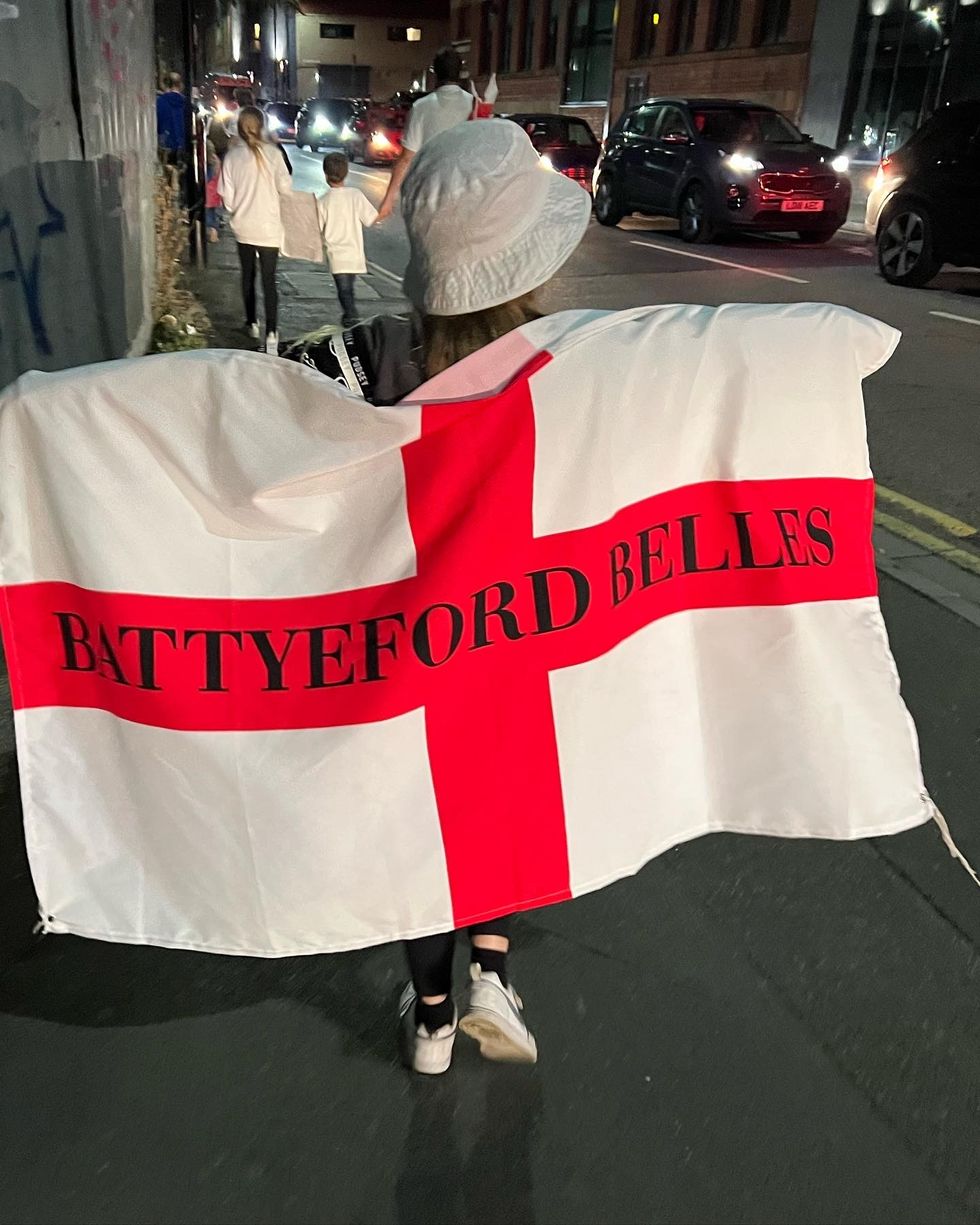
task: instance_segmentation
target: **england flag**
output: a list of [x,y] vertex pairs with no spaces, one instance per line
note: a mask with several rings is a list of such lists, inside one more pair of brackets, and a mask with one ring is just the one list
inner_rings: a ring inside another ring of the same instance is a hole
[[255,354],[213,351],[126,361],[20,380],[0,406],[0,591],[29,853],[47,930],[115,940],[265,957],[334,951],[432,933],[579,895],[632,873],[669,847],[714,831],[846,839],[892,834],[927,821],[932,812],[878,604],[871,535],[873,503],[860,381],[887,361],[899,335],[885,324],[830,305],[655,307],[618,313],[568,312],[530,323],[445,372],[395,408],[376,409],[312,369]]

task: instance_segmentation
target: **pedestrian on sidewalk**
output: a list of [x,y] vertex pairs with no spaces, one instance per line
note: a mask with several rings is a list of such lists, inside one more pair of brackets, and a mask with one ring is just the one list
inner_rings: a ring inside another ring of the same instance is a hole
[[184,163],[187,147],[187,127],[190,105],[184,95],[182,78],[179,73],[171,72],[166,75],[164,90],[157,95],[156,104],[158,146],[168,164],[179,165]]
[[415,156],[427,142],[442,132],[470,119],[474,112],[475,97],[461,88],[460,81],[463,63],[459,53],[450,47],[439,51],[432,62],[437,85],[433,92],[415,102],[410,110],[402,141],[402,152],[393,166],[387,190],[379,210],[379,220],[384,221],[393,211],[403,181]]
[[324,159],[323,166],[328,192],[316,202],[321,235],[342,311],[342,328],[349,329],[358,323],[355,295],[355,278],[367,271],[363,237],[363,230],[376,222],[379,213],[360,190],[346,185],[349,166],[347,157],[341,153],[330,153]]
[[[423,374],[430,379],[541,314],[534,295],[578,247],[590,219],[590,201],[579,185],[561,175],[542,173],[537,155],[524,131],[507,120],[489,120],[455,127],[432,140],[415,161],[405,184],[403,208],[411,249],[404,290],[421,316]],[[479,1042],[484,1058],[533,1064],[537,1057],[536,1041],[525,1023],[522,1003],[509,978],[510,918],[496,917],[469,927],[471,985],[466,1009],[460,1022],[452,995],[452,965],[456,939],[454,931],[406,941],[411,978],[400,1001],[406,1060],[418,1073],[440,1073],[449,1069],[457,1027]],[[481,220],[474,238],[474,217]],[[480,835],[492,840],[492,829]]]
[[278,355],[278,301],[276,271],[282,239],[280,196],[291,191],[291,179],[280,153],[268,140],[263,113],[253,105],[241,109],[238,120],[239,141],[231,144],[222,166],[220,193],[238,245],[246,329],[255,340],[260,339],[255,285],[257,265],[261,272],[265,318],[265,352]]

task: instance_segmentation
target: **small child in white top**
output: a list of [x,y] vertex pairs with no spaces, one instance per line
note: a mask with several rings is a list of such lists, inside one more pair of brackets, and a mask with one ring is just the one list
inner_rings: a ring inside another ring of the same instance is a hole
[[367,272],[362,229],[374,225],[378,212],[361,191],[345,185],[349,167],[345,154],[331,153],[324,158],[324,172],[328,186],[328,192],[316,202],[320,229],[342,311],[342,327],[353,327],[358,321],[354,292],[355,276]]

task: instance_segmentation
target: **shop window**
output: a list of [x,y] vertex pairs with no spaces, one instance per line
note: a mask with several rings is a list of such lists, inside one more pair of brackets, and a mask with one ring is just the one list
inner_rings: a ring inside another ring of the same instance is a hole
[[612,49],[615,0],[574,0],[568,50],[564,99],[566,105],[607,102],[612,64]]
[[635,58],[643,58],[651,55],[655,51],[657,36],[661,20],[661,0],[639,0],[637,8],[637,22],[633,49]]
[[527,70],[533,67],[533,57],[535,30],[535,0],[525,0],[524,7],[524,21],[519,66],[519,70]]
[[698,0],[676,0],[669,50],[672,54],[689,52],[693,48],[697,14]]
[[561,9],[561,0],[548,0],[544,46],[541,66],[545,68],[554,66],[557,62],[559,29]]
[[511,68],[514,38],[514,28],[516,4],[515,0],[499,0],[499,4],[501,27],[501,35],[499,44],[496,71],[503,73],[509,72]]
[[740,0],[716,0],[714,8],[709,44],[710,48],[715,50],[726,49],[734,46],[737,40],[740,11]]
[[336,39],[349,40],[354,38],[355,34],[355,27],[351,24],[320,23],[320,39]]
[[789,26],[790,6],[790,0],[765,0],[762,9],[759,26],[758,41],[759,45],[773,45],[786,41]]
[[482,76],[487,75],[491,70],[491,61],[495,33],[496,19],[496,7],[495,0],[483,0],[480,9],[480,30],[478,64],[478,73]]

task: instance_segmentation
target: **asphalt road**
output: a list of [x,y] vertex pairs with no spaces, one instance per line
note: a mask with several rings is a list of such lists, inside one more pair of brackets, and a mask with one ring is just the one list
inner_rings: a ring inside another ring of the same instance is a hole
[[[670,851],[629,881],[519,920],[513,969],[542,1051],[536,1071],[486,1066],[463,1044],[451,1075],[435,1083],[411,1079],[395,1062],[393,1007],[405,971],[393,947],[325,958],[254,961],[48,937],[0,978],[0,1222],[173,1222],[260,1225],[519,1222],[537,1225],[746,1222],[944,1223],[980,1221],[978,992],[980,988],[980,894],[928,827],[893,838],[847,845],[714,836]],[[977,329],[930,313],[936,310],[980,319],[965,273],[930,291],[891,291],[878,280],[862,240],[850,234],[821,249],[761,240],[689,250],[665,228],[637,222],[610,232],[593,225],[581,250],[547,291],[547,306],[631,306],[651,301],[832,300],[870,311],[905,330],[898,356],[867,384],[872,456],[880,482],[935,511],[977,524]],[[906,697],[919,728],[927,778],[965,852],[980,863],[976,797],[980,790],[980,627],[886,577],[881,594]],[[7,928],[30,925],[29,889],[19,845],[10,723],[0,723],[0,918]],[[400,221],[368,234],[369,260],[393,275],[407,256]],[[386,175],[355,169],[351,179],[377,198]],[[314,186],[319,159],[297,155],[298,177]],[[948,538],[950,531],[918,510],[908,519]]]

